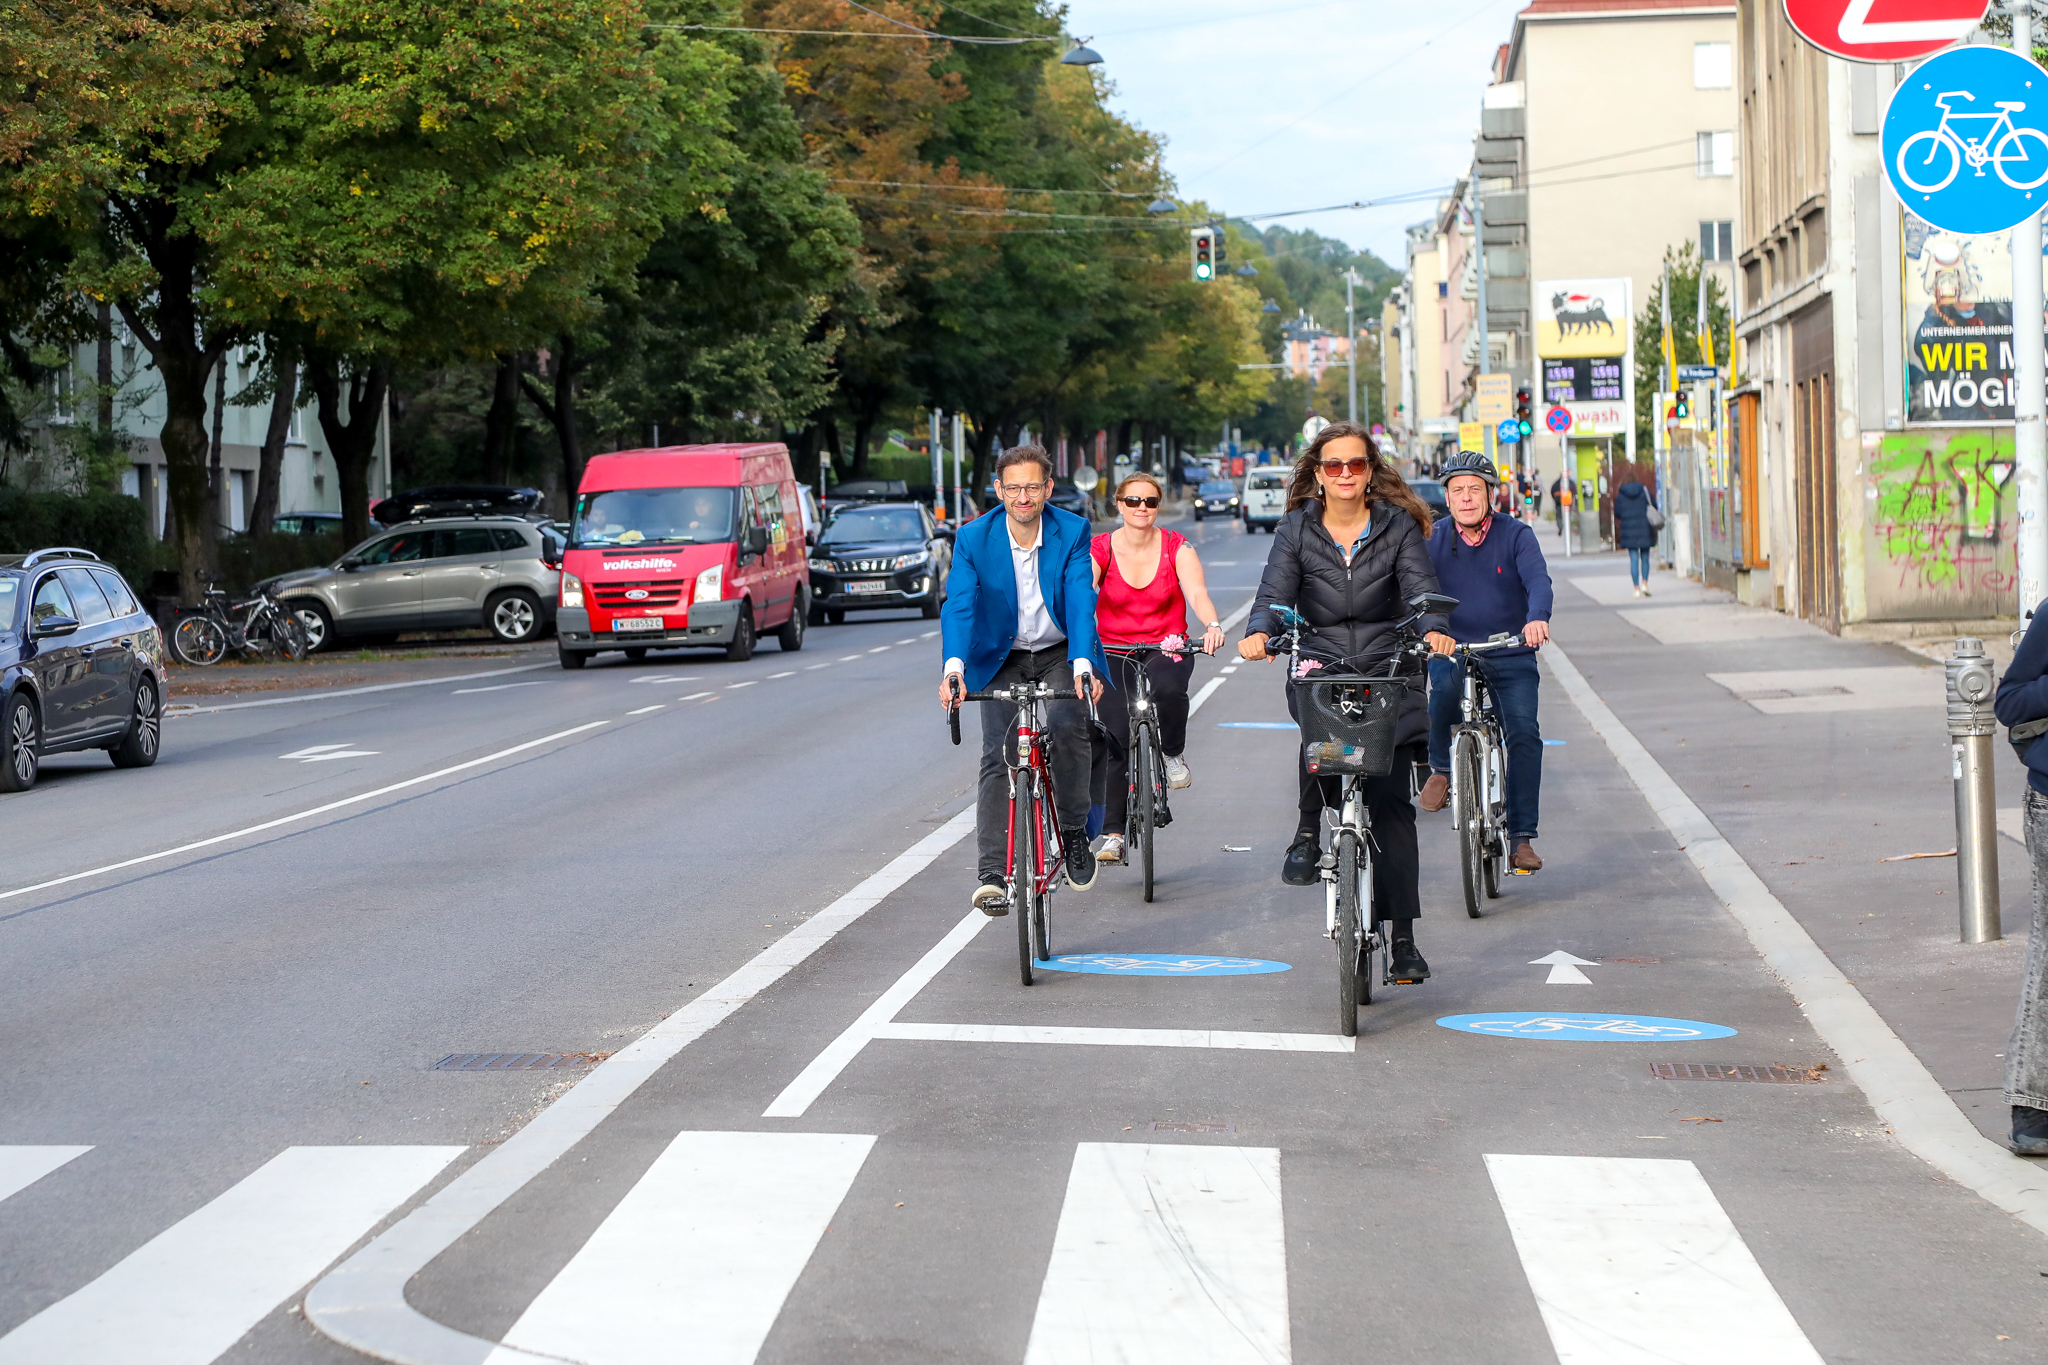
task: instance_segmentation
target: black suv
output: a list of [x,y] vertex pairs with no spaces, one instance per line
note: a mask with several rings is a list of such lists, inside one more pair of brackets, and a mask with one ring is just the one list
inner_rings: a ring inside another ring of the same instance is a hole
[[937,524],[924,507],[914,503],[865,503],[841,507],[820,533],[808,559],[812,593],[809,621],[811,625],[840,624],[847,610],[919,609],[926,620],[938,618],[950,567],[953,531]]
[[22,792],[34,784],[46,755],[95,748],[110,750],[115,766],[129,768],[153,765],[159,750],[166,671],[162,635],[120,574],[87,550],[53,547],[27,555],[0,556],[0,791]]

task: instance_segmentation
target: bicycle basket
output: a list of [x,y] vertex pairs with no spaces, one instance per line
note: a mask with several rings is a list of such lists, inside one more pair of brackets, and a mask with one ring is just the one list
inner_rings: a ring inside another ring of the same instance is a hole
[[1390,681],[1358,682],[1311,678],[1299,684],[1298,707],[1308,770],[1319,775],[1385,775],[1393,770],[1396,729],[1406,689],[1402,683]]

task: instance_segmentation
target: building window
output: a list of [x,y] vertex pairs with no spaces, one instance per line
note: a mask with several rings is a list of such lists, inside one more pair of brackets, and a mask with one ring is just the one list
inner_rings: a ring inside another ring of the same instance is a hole
[[1699,240],[1700,256],[1703,261],[1732,261],[1734,257],[1732,246],[1732,220],[1702,221],[1699,225]]
[[1694,84],[1696,89],[1727,89],[1732,87],[1732,44],[1725,42],[1694,43],[1693,52]]
[[1696,133],[1696,175],[1701,178],[1732,176],[1734,164],[1734,144],[1732,131],[1703,132]]

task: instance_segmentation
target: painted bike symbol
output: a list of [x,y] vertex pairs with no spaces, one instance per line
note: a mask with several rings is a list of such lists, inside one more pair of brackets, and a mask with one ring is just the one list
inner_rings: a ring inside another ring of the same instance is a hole
[[[1993,101],[1998,114],[1953,112],[1948,102],[1957,99],[1974,102],[1976,97],[1968,91],[1949,91],[1934,97],[1943,114],[1939,126],[1912,135],[1900,146],[1896,160],[1899,177],[1909,188],[1924,194],[1936,193],[1953,183],[1966,163],[1981,178],[1987,165],[2011,188],[2027,191],[2048,183],[2048,135],[2034,128],[2014,127],[2012,114],[2026,110],[2025,101]],[[1907,168],[1909,159],[1924,141],[1925,155],[1916,168],[1924,173],[1945,157],[1946,170],[1923,179]],[[1978,138],[1967,137],[1952,125],[1972,120],[1989,122],[1991,126]],[[2039,171],[2029,180],[2016,179],[2007,169],[2008,163]],[[2038,154],[2029,150],[2028,140],[2039,144]]]
[[1633,1018],[1604,1018],[1538,1017],[1472,1024],[1472,1030],[1507,1035],[1541,1035],[1567,1030],[1607,1033],[1631,1037],[1681,1039],[1702,1037],[1702,1030],[1649,1024]]

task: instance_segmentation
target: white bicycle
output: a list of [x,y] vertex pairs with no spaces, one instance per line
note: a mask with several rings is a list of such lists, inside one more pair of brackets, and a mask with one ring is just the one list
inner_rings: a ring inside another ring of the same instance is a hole
[[[1940,93],[1935,100],[1944,113],[1939,126],[1910,136],[1900,147],[1895,161],[1902,182],[1923,195],[1938,192],[1953,182],[1967,163],[1980,178],[1988,165],[2007,186],[2027,191],[2048,183],[2048,134],[2036,129],[2015,127],[2011,116],[2027,107],[2023,101],[1994,101],[1998,113],[1955,113],[1947,101],[1959,98],[1974,102],[1976,96],[1964,90]],[[1909,159],[1923,142],[1927,146],[1917,169],[1924,174],[1945,158],[1947,169],[1924,179],[1908,169]],[[1951,125],[1971,120],[1988,121],[1991,126],[1978,138],[1966,137]],[[2006,169],[2010,163],[2024,168],[2033,178],[2020,180]]]

